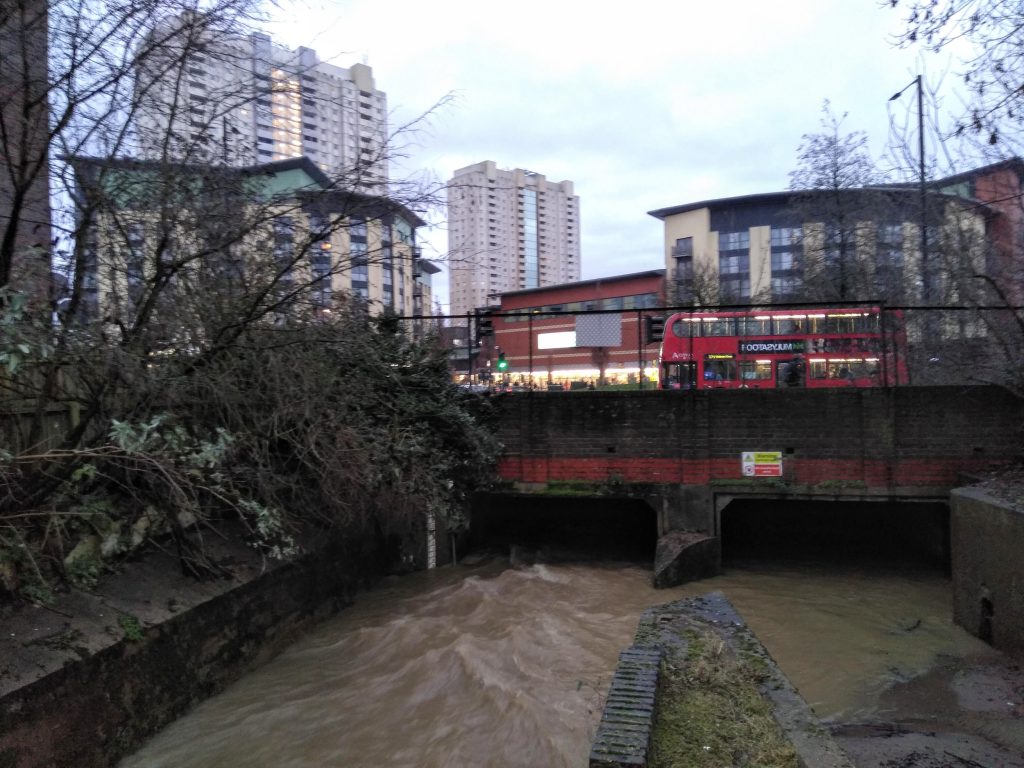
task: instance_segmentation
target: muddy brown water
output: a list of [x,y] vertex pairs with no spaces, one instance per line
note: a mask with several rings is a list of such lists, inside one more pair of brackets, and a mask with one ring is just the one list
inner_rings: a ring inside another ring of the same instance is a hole
[[[653,590],[648,569],[633,564],[540,564],[512,568],[507,560],[495,559],[475,566],[462,565],[407,576],[361,596],[356,605],[318,628],[272,661],[165,729],[120,766],[124,768],[241,766],[287,768],[331,766],[477,766],[584,766],[619,650],[629,645],[640,614],[648,606],[720,589],[734,604],[793,683],[821,717],[832,723],[892,722],[921,716],[917,709],[935,702],[917,700],[907,687],[939,674],[951,661],[985,657],[993,651],[951,623],[950,580],[939,570],[827,564],[738,563],[716,578],[670,590]],[[930,698],[924,682],[919,696]]]

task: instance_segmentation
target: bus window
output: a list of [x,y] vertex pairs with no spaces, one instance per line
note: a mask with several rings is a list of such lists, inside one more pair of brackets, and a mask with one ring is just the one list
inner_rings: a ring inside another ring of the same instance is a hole
[[778,316],[774,318],[775,330],[775,335],[787,335],[804,333],[806,317],[802,316]]
[[869,338],[854,338],[849,340],[849,351],[856,353],[873,354],[878,354],[880,350],[879,338],[867,337]]
[[828,315],[826,323],[826,331],[831,334],[854,333],[878,333],[878,316],[864,313],[843,313],[845,314]]
[[731,358],[714,357],[706,354],[704,362],[704,372],[703,377],[705,381],[737,381],[737,370],[736,361]]
[[672,323],[671,330],[674,336],[678,338],[687,338],[698,337],[701,335],[700,330],[700,319],[681,318],[676,320]]
[[877,361],[860,359],[834,359],[830,360],[810,360],[810,378],[817,380],[829,380],[850,381],[869,377],[877,372]]
[[704,318],[702,325],[702,334],[705,336],[736,336],[734,318]]
[[808,315],[805,322],[804,332],[813,335],[817,335],[826,333],[826,317],[823,313],[819,315]]
[[865,314],[856,321],[857,332],[875,334],[879,333],[879,316],[876,314]]
[[760,336],[771,335],[771,318],[768,316],[749,316],[737,318],[738,328],[738,335],[743,336]]
[[[847,360],[847,367],[846,376],[851,379],[857,379],[866,378],[872,375],[874,365],[865,359]],[[837,372],[837,376],[842,376],[842,368]]]
[[743,382],[770,380],[772,376],[771,365],[771,360],[751,361],[740,361],[740,377]]

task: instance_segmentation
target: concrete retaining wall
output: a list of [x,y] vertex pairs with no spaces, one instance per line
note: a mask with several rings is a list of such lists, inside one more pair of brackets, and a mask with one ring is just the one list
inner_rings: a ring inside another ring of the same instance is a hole
[[954,621],[969,632],[985,640],[998,649],[1018,657],[1024,657],[1024,511],[974,488],[955,489],[951,495],[951,538]]
[[201,700],[215,694],[280,651],[313,624],[351,603],[355,595],[378,578],[381,560],[370,547],[362,552],[327,544],[316,553],[287,564],[262,563],[252,551],[228,541],[217,543],[219,561],[233,572],[233,578],[201,583],[184,578],[173,559],[159,556],[128,566],[125,572],[106,581],[96,593],[70,593],[49,608],[33,608],[3,620],[4,637],[0,639],[0,768],[107,768]]

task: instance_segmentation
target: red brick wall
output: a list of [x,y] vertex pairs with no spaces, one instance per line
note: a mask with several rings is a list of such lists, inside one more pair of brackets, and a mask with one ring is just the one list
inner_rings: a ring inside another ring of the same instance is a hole
[[995,264],[990,265],[1003,290],[1007,291],[1009,301],[1016,304],[1024,300],[1024,288],[1017,273],[1019,266],[1014,263],[1024,238],[1024,210],[1021,199],[1021,185],[1016,164],[1009,167],[1001,167],[975,178],[975,198],[990,205],[999,214],[990,220],[989,232]]
[[997,388],[910,387],[890,390],[762,390],[678,392],[592,392],[516,394],[499,398],[500,436],[506,449],[499,468],[503,479],[532,483],[555,481],[693,484],[742,479],[740,454],[744,451],[784,451],[784,481],[804,486],[839,481],[873,489],[950,487],[961,473],[979,471],[1011,461],[1020,455],[1024,402]]
[[[593,349],[585,347],[549,350],[537,349],[536,334],[563,331],[573,331],[576,327],[576,315],[536,318],[532,323],[525,321],[509,321],[497,316],[493,321],[495,332],[492,344],[504,351],[512,370],[522,374],[531,368],[536,372],[561,368],[599,368],[600,364]],[[501,297],[500,312],[514,312],[521,309],[589,301],[599,304],[602,299],[651,293],[657,295],[659,305],[664,302],[664,278],[659,274],[641,273],[637,275],[612,277],[507,294]],[[642,357],[646,367],[653,365],[658,353],[658,345],[643,345],[639,324],[639,314],[636,309],[622,310],[621,342],[619,346],[606,349],[608,368],[614,368],[617,364],[630,368],[638,367]]]

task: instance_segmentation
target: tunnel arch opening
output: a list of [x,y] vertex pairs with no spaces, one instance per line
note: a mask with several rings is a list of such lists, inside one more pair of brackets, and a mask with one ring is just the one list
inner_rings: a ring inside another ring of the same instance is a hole
[[921,565],[950,571],[949,505],[940,501],[854,501],[735,498],[722,509],[719,520],[723,565],[752,559],[876,564],[894,566]]
[[521,493],[478,494],[472,501],[466,552],[508,553],[513,547],[537,553],[540,559],[570,561],[614,560],[649,564],[653,561],[657,540],[657,515],[650,505],[641,499],[622,496],[564,496]]

